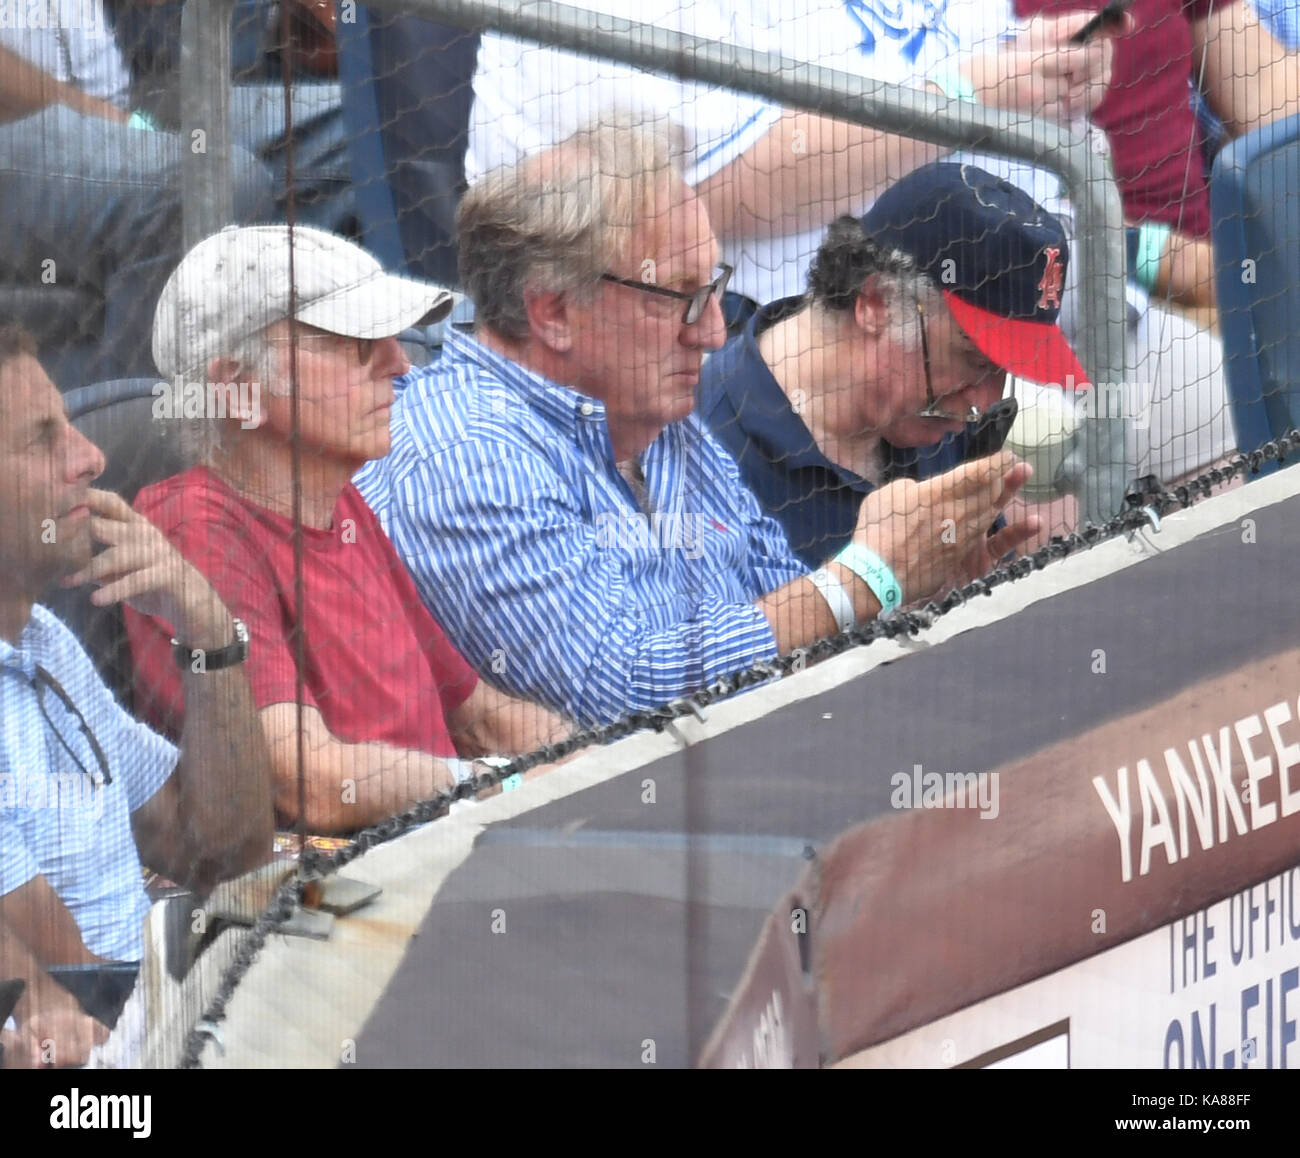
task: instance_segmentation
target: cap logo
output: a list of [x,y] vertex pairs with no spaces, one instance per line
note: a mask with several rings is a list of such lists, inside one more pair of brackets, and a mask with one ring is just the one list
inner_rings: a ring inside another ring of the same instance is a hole
[[1064,274],[1060,262],[1060,247],[1047,247],[1043,250],[1047,260],[1045,269],[1037,287],[1039,294],[1037,309],[1060,308]]

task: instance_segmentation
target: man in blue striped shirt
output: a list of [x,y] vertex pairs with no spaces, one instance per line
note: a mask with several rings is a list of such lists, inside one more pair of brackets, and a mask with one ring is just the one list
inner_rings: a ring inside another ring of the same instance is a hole
[[662,705],[722,676],[810,643],[983,569],[1029,533],[1021,526],[987,540],[986,529],[1030,472],[1008,455],[994,456],[924,483],[898,482],[868,497],[849,552],[811,576],[741,482],[732,459],[692,414],[702,360],[725,339],[719,300],[729,270],[715,273],[718,250],[705,210],[673,166],[667,140],[649,129],[609,122],[485,178],[462,201],[458,228],[462,277],[476,306],[476,337],[452,335],[438,364],[409,375],[392,417],[392,451],[355,479],[413,574],[421,595],[454,644],[483,674],[513,693],[541,701],[587,724]]

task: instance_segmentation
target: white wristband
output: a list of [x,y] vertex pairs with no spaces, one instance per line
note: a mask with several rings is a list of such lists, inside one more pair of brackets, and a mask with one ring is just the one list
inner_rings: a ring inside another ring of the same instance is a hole
[[881,606],[880,616],[887,615],[904,602],[902,590],[891,568],[877,553],[851,540],[832,560],[850,569],[867,585]]
[[444,761],[452,772],[457,785],[473,780],[477,774],[473,766],[473,761],[452,757],[443,757]]
[[851,599],[841,582],[827,570],[823,568],[811,572],[809,576],[831,611],[842,634],[856,627],[856,617]]

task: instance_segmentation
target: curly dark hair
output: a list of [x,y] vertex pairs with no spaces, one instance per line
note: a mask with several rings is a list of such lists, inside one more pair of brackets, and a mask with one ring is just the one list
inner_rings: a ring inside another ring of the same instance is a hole
[[851,310],[867,277],[875,272],[896,275],[916,272],[916,264],[913,259],[898,251],[885,249],[867,236],[859,220],[848,215],[837,218],[830,226],[810,266],[808,281],[808,297],[829,310]]

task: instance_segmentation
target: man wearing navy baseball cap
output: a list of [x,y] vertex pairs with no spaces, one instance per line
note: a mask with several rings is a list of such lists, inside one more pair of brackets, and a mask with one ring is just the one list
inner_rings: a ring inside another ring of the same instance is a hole
[[862,220],[844,216],[831,224],[810,270],[807,294],[771,303],[757,312],[744,331],[705,364],[699,387],[700,410],[711,431],[735,457],[746,483],[784,528],[795,553],[815,568],[847,544],[865,494],[896,477],[932,477],[978,454],[977,421],[1003,394],[1006,374],[1076,389],[1086,385],[1086,374],[1057,325],[1069,253],[1065,232],[1053,216],[1014,186],[972,166],[943,162],[920,167],[886,191]]

